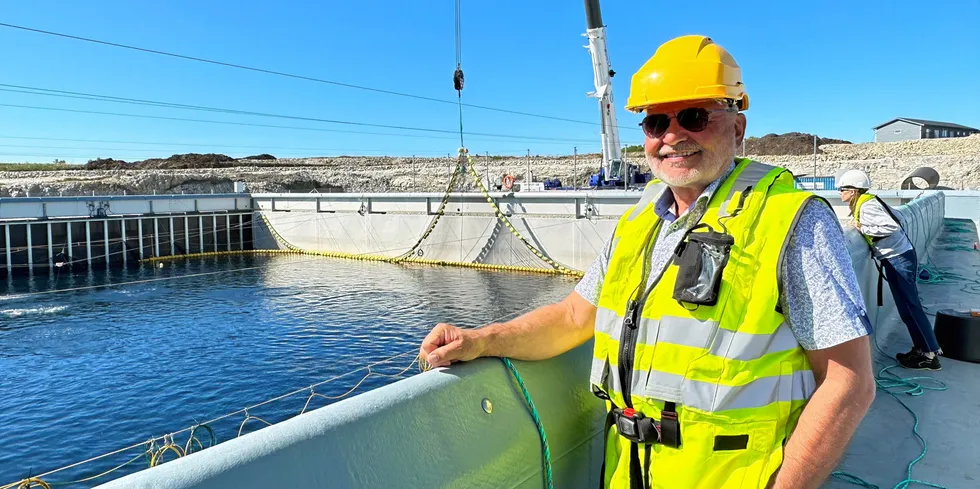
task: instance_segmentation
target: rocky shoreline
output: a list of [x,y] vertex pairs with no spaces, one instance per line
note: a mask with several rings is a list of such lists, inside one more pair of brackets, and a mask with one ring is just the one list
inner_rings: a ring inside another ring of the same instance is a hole
[[[455,158],[337,157],[333,158],[290,158],[234,161],[234,166],[221,168],[175,169],[109,169],[0,172],[0,197],[138,194],[222,193],[233,191],[234,182],[244,182],[249,192],[440,192],[446,189]],[[834,175],[843,168],[859,168],[867,171],[878,188],[895,188],[902,176],[917,168],[927,166],[936,169],[941,175],[940,185],[956,189],[980,189],[980,136],[939,139],[890,143],[824,144],[816,158],[816,175]],[[556,177],[565,185],[586,186],[589,175],[598,171],[600,160],[596,154],[576,157],[525,157],[474,156],[472,160],[479,174],[496,181],[504,174],[514,175],[518,181],[522,180],[529,165],[535,181]],[[748,155],[760,161],[785,166],[798,175],[813,175],[815,158],[811,155]],[[470,191],[474,188],[472,178],[468,175],[457,188]],[[642,155],[631,155],[626,160],[644,166]]]

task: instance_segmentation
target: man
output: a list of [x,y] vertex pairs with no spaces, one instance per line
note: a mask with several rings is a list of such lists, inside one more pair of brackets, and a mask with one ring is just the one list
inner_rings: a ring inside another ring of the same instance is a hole
[[748,100],[737,63],[724,49],[703,36],[685,36],[666,42],[633,77],[627,109],[648,114],[643,120],[646,159],[658,180],[648,185],[639,203],[622,216],[611,239],[573,292],[559,303],[544,306],[508,322],[470,330],[439,323],[422,342],[421,355],[435,367],[488,355],[535,361],[555,356],[595,338],[591,384],[608,409],[604,488],[817,488],[831,472],[875,396],[868,338],[870,327],[839,222],[827,202],[794,188],[792,176],[785,170],[734,157],[745,133]]

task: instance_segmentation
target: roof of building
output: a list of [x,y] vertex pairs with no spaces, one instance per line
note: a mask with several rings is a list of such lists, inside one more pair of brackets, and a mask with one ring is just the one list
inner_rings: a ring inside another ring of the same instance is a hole
[[921,126],[935,126],[947,128],[963,129],[975,131],[978,131],[978,129],[958,124],[946,122],[906,118],[896,118],[873,128],[876,130],[897,121],[902,121]]

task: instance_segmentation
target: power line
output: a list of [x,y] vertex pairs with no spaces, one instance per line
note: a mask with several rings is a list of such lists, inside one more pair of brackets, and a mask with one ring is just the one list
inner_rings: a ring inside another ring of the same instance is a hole
[[[38,149],[49,150],[63,150],[105,152],[125,153],[129,154],[140,153],[160,154],[172,151],[160,148],[122,148],[100,147],[56,146],[27,145],[9,144],[0,144],[0,148],[25,148],[34,150]],[[306,150],[308,151],[341,152],[374,153],[373,155],[363,155],[366,157],[379,157],[386,156],[385,152],[377,150],[370,150],[351,148],[340,148],[328,149],[324,148],[315,150]],[[415,151],[414,154],[418,155],[436,157],[445,155],[446,151],[442,151],[424,150],[426,151]],[[288,151],[285,153],[276,152],[282,155],[286,155],[301,154],[306,155],[310,152],[299,153]],[[316,158],[320,156],[299,156],[295,158]]]
[[[405,97],[433,102],[456,105],[458,101],[447,100],[363,86],[273,70],[185,55],[151,49],[61,33],[22,26],[5,23],[0,23],[0,26],[48,35],[143,52],[153,54],[256,72],[321,83],[385,94]],[[461,104],[464,106],[479,109],[545,119],[591,125],[601,125],[599,123],[498,108],[472,104]],[[625,129],[639,130],[634,127],[621,127]]]
[[[173,142],[126,141],[114,140],[63,138],[20,136],[8,136],[0,135],[0,139],[29,140],[67,142],[100,143],[153,145],[183,147],[226,148],[256,149],[263,150],[285,150],[308,151],[369,151],[359,149],[292,147],[260,146],[217,144],[208,144]],[[441,155],[446,153],[442,151],[419,151],[415,154],[431,153]],[[504,153],[516,153],[525,149],[504,151]],[[371,150],[371,151],[384,155],[384,151]],[[13,145],[0,145],[1,146],[16,147]],[[77,148],[81,149],[97,149],[95,148]],[[29,146],[15,146],[18,147],[27,147]],[[121,148],[117,150],[126,150]]]
[[[332,124],[347,125],[388,129],[418,131],[423,132],[456,134],[458,131],[439,129],[412,127],[359,122],[260,112],[186,104],[119,97],[105,95],[5,84],[0,84],[4,87],[14,87],[18,89],[8,89],[0,88],[0,91],[67,98],[79,98],[89,100],[180,109],[254,116],[318,122]],[[519,139],[537,139],[571,141],[554,138],[500,134],[484,133],[468,133],[473,135]]]
[[[360,131],[349,131],[332,129],[292,126],[286,126],[251,123],[194,119],[110,112],[22,105],[14,104],[0,104],[3,107],[20,108],[34,110],[44,110],[64,112],[139,118],[163,120],[217,124],[251,127],[258,127],[325,132],[335,132],[357,134],[367,134],[408,137],[433,137],[407,134],[395,134],[375,133]],[[478,133],[470,133],[473,134],[514,140],[518,139],[529,141],[546,141],[567,143],[572,142],[592,142],[594,141],[553,138],[543,138],[513,135]],[[454,131],[430,129],[415,129],[426,131],[454,134]],[[454,139],[452,138],[440,137],[436,139]]]

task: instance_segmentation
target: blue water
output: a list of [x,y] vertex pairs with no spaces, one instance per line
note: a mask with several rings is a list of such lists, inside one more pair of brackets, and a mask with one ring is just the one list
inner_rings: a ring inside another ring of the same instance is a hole
[[[561,277],[424,266],[407,266],[295,256],[239,257],[167,263],[122,271],[98,270],[84,274],[15,278],[0,286],[0,486],[194,425],[399,354],[408,353],[373,370],[394,375],[409,366],[425,334],[438,321],[469,327],[508,317],[566,296],[575,282]],[[46,477],[47,482],[71,481],[101,473],[140,455],[142,447]],[[308,400],[308,391],[248,411],[272,424],[298,414]],[[220,442],[237,436],[245,416],[241,414],[211,424]],[[318,394],[340,396],[364,376],[358,373],[315,388]],[[90,487],[147,466],[141,459],[109,475],[75,487]],[[355,395],[398,379],[372,375],[356,390]],[[250,420],[242,431],[250,432],[265,426],[259,420]],[[107,288],[91,288],[105,283],[144,282]],[[310,410],[331,402],[314,396]],[[174,441],[183,447],[188,436],[181,434]],[[419,372],[412,367],[401,379]]]

